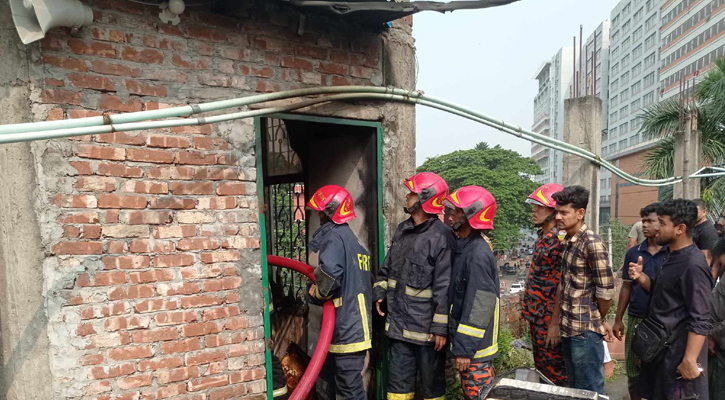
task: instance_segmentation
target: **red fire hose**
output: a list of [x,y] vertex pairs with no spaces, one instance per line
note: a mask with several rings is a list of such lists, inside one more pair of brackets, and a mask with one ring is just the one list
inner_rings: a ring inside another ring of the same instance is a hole
[[[296,388],[290,396],[290,400],[302,400],[306,399],[309,393],[314,386],[328,352],[329,347],[331,343],[335,322],[335,309],[332,301],[326,301],[323,306],[323,315],[320,334],[315,351],[307,368]],[[278,256],[268,255],[268,264],[291,269],[301,273],[308,277],[314,282],[315,278],[313,273],[314,268],[304,263],[294,260]]]

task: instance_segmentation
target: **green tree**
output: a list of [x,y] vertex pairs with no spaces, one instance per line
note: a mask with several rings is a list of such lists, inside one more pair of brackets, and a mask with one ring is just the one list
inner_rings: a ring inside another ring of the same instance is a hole
[[530,180],[529,176],[541,174],[541,169],[532,159],[524,157],[513,151],[504,149],[497,145],[491,148],[484,142],[477,144],[474,149],[457,151],[448,154],[427,159],[418,169],[419,172],[426,171],[437,173],[447,181],[450,192],[468,185],[477,185],[485,188],[496,198],[497,208],[493,230],[490,235],[496,249],[509,249],[513,246],[517,246],[520,238],[519,228],[530,226],[531,209],[525,202],[526,197],[537,188],[537,184]]
[[[703,165],[720,165],[725,163],[725,59],[716,60],[715,67],[707,72],[695,88],[695,98],[691,105],[681,106],[676,96],[645,108],[641,116],[642,124],[641,131],[645,139],[660,138],[658,142],[646,158],[644,172],[653,178],[658,179],[674,176],[674,136],[680,126],[680,116],[682,112],[690,112],[697,115],[698,128],[702,136]],[[713,218],[722,211],[725,194],[725,178],[706,178],[701,180],[702,197],[707,203]],[[672,198],[672,187],[662,189],[660,199],[664,200]]]

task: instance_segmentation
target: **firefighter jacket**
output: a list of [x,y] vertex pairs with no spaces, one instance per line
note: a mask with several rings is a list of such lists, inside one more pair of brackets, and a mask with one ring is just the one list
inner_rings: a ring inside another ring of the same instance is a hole
[[500,294],[498,267],[490,247],[481,235],[475,232],[464,239],[458,239],[457,247],[454,253],[450,291],[451,304],[450,313],[449,335],[453,356],[469,358],[474,362],[489,361],[498,355],[499,299]]
[[308,248],[313,252],[319,251],[319,266],[315,271],[317,290],[315,294],[315,302],[319,303],[331,299],[336,307],[335,327],[329,353],[350,353],[362,351],[371,348],[371,330],[372,320],[371,313],[372,281],[370,255],[347,224],[338,225],[329,221],[315,232]]
[[411,217],[399,225],[393,238],[391,246],[380,269],[373,289],[374,293],[373,301],[385,300],[383,307],[387,307],[386,322],[386,333],[389,338],[421,345],[431,345],[435,342],[431,335],[447,336],[448,312],[449,303],[448,298],[452,251],[455,246],[455,236],[452,230],[436,217],[431,218],[415,227]]

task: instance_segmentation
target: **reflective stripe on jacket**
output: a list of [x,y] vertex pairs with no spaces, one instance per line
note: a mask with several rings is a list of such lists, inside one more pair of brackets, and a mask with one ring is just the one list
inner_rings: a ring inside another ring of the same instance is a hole
[[431,334],[447,337],[448,311],[449,304],[448,297],[452,251],[455,246],[455,236],[452,230],[436,217],[431,218],[415,227],[411,217],[399,225],[393,238],[391,246],[379,271],[373,290],[373,301],[385,299],[386,315],[386,335],[391,338],[417,344],[433,345]]
[[450,294],[451,300],[449,334],[453,356],[468,358],[478,362],[494,359],[498,354],[498,336],[500,311],[498,266],[490,247],[479,232],[474,231],[468,238],[458,240],[453,262]]
[[371,312],[372,285],[371,262],[369,253],[359,242],[356,236],[347,224],[337,225],[329,221],[316,231],[309,246],[311,251],[319,251],[319,266],[315,271],[317,286],[316,301],[332,300],[336,308],[335,327],[329,352],[334,353],[349,353],[362,351],[371,348],[372,317]]

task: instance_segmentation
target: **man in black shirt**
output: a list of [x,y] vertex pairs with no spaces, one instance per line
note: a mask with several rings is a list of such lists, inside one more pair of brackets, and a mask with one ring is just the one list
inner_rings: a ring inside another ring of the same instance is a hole
[[703,251],[707,259],[709,265],[711,261],[711,251],[714,244],[718,237],[717,231],[712,223],[707,217],[707,212],[706,203],[701,199],[697,199],[692,202],[697,206],[698,214],[697,222],[693,232],[693,241],[698,248]]
[[660,228],[657,238],[659,244],[669,246],[669,252],[656,279],[652,279],[642,272],[642,259],[629,265],[629,275],[645,289],[652,292],[648,318],[664,326],[668,333],[673,333],[684,323],[685,332],[678,337],[665,350],[661,361],[642,365],[640,378],[642,398],[651,399],[708,399],[707,359],[707,348],[704,344],[712,325],[709,318],[710,295],[714,282],[704,255],[692,242],[692,232],[697,220],[697,207],[692,201],[677,199],[665,203],[657,209]]

